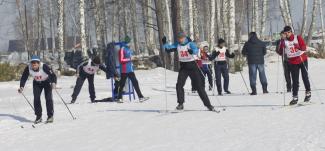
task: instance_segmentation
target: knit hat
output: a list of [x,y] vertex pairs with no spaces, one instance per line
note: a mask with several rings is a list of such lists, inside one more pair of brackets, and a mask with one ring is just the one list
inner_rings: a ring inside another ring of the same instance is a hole
[[292,28],[289,26],[285,26],[283,30],[283,32],[292,32]]
[[225,42],[225,40],[221,38],[218,40],[218,44],[226,43]]
[[177,34],[177,38],[182,38],[187,37],[186,33],[184,32],[180,32]]
[[95,56],[92,61],[93,63],[99,65],[97,64],[101,64],[101,60],[99,56]]
[[36,62],[40,62],[40,57],[36,55],[33,55],[31,58],[31,62],[36,61]]
[[127,34],[124,39],[124,42],[129,43],[131,42],[131,39]]

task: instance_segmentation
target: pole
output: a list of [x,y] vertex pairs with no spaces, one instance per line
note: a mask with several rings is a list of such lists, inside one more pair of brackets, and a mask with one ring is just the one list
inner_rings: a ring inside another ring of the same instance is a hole
[[54,89],[57,95],[60,97],[61,101],[62,101],[69,112],[73,120],[75,120],[76,119],[70,110],[66,103],[63,99],[62,97],[57,90],[58,89]]
[[24,97],[26,101],[32,109],[35,113],[35,110],[33,106],[24,94],[25,93],[21,92],[22,96]]
[[249,90],[246,82],[243,76],[241,71],[239,71],[243,81],[248,93],[249,93]]

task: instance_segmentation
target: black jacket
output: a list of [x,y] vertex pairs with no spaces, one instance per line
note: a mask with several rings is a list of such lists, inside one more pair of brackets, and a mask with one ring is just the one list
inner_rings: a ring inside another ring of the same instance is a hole
[[[48,78],[45,82],[53,83],[57,83],[57,78],[56,76],[52,70],[48,65],[44,64],[43,65],[43,69],[46,74],[48,74],[49,77]],[[27,80],[30,74],[29,71],[29,66],[30,65],[26,66],[23,72],[20,82],[20,87],[24,87]]]
[[264,57],[266,54],[266,45],[262,42],[264,41],[259,40],[256,36],[252,36],[245,44],[242,51],[242,54],[247,57],[248,63],[249,64],[264,64]]

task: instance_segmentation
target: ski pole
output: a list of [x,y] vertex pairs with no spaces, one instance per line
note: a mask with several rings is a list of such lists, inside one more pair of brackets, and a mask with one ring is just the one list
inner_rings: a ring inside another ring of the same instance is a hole
[[35,113],[35,110],[33,106],[24,94],[25,93],[21,92],[22,96],[24,97],[26,101],[32,109]]
[[73,120],[75,120],[76,119],[69,108],[66,103],[63,99],[62,97],[57,90],[56,88],[55,90],[56,94],[60,97],[61,101],[62,101],[69,112]]
[[[286,105],[286,96],[285,89],[285,85],[286,79],[285,81],[285,76],[283,76],[283,103],[285,107]],[[284,64],[285,66],[284,61],[284,55],[285,55],[283,51],[282,53],[282,58],[281,56],[282,60],[282,64],[283,70],[284,75],[286,71],[285,70]]]
[[277,84],[276,93],[279,93],[279,64],[280,60],[279,57],[281,56],[278,56],[277,63]]
[[243,81],[248,93],[249,93],[249,90],[246,82],[243,76],[241,71],[239,71]]

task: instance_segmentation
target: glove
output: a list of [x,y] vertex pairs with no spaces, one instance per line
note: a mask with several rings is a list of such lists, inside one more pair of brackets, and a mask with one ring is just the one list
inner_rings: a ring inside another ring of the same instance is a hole
[[234,51],[231,55],[234,56],[235,56],[235,55]]
[[56,89],[57,87],[56,88],[56,83],[52,83],[52,85],[51,83],[52,89]]
[[114,80],[117,81],[119,81],[120,80],[118,76],[114,76]]
[[21,86],[18,90],[18,93],[22,93],[24,88],[22,87]]
[[191,54],[193,54],[193,50],[192,49],[188,49],[189,54],[193,55]]
[[165,44],[167,43],[167,39],[165,35],[162,39],[162,43]]

